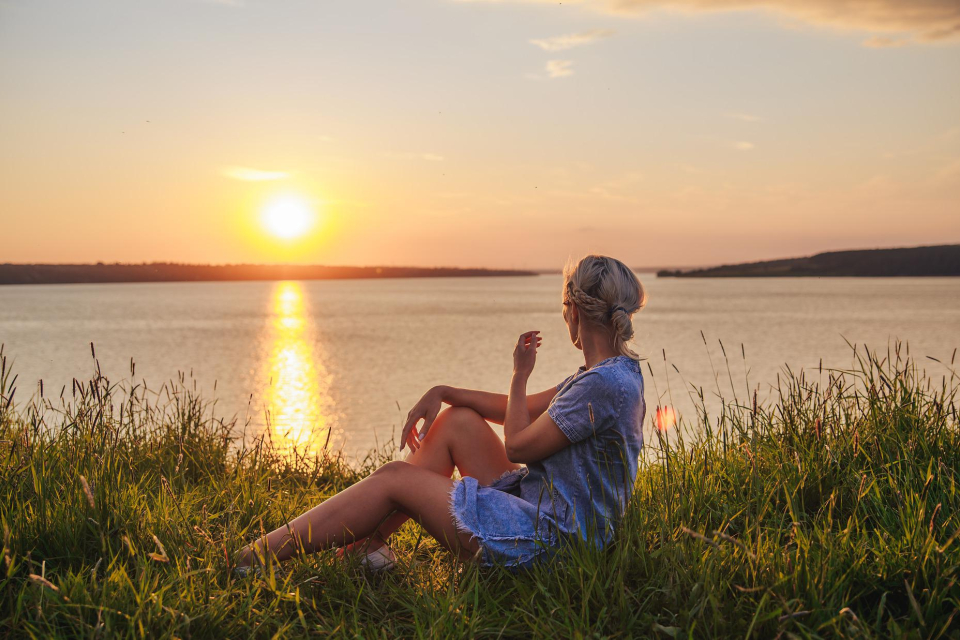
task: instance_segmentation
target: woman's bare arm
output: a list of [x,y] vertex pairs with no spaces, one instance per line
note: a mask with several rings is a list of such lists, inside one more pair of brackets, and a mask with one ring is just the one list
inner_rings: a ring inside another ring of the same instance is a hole
[[[508,413],[508,395],[444,386],[438,386],[430,389],[409,412],[401,434],[401,451],[408,445],[412,451],[418,449],[420,445],[417,429],[418,423],[423,420],[420,437],[426,433],[441,410],[443,403],[456,407],[471,408],[489,422],[504,424]],[[531,420],[535,421],[544,414],[557,391],[555,387],[530,395],[526,395],[526,381],[532,371],[536,348],[542,343],[538,330],[522,334],[514,355],[516,372],[518,357],[526,362],[523,367],[523,405],[527,421],[524,426],[529,425]],[[519,400],[516,389],[511,385],[511,400],[516,404]],[[526,356],[521,355],[527,350]]]
[[[419,433],[426,433],[441,410],[443,402],[451,406],[471,408],[489,422],[503,424],[507,410],[507,395],[445,386],[438,386],[430,389],[409,412],[401,434],[401,451],[408,446],[413,450],[418,449],[420,444],[418,437],[417,424],[424,420]],[[527,405],[532,416],[538,416],[544,413],[557,392],[554,387],[527,397]]]
[[531,331],[521,335],[514,353],[514,373],[511,383],[504,424],[504,441],[506,454],[510,461],[516,463],[527,463],[540,460],[570,445],[570,441],[553,421],[548,414],[542,412],[535,414],[530,406],[526,392],[527,380],[532,372],[536,359],[536,350],[539,344],[538,331]]
[[[483,417],[486,421],[503,425],[506,416],[508,395],[504,394],[442,386],[441,391],[442,401],[451,406],[471,408]],[[557,392],[555,386],[538,393],[526,396],[528,410],[531,418],[535,419],[546,410]]]

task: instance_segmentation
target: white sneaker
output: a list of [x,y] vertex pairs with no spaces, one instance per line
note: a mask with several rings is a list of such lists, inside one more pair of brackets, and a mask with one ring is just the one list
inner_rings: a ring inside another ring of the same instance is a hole
[[234,575],[240,578],[255,577],[262,577],[262,568],[258,565],[251,565],[249,566],[239,566],[233,568]]
[[361,566],[371,573],[376,573],[393,570],[396,565],[396,557],[391,548],[387,545],[383,545],[377,549],[366,553],[360,562]]

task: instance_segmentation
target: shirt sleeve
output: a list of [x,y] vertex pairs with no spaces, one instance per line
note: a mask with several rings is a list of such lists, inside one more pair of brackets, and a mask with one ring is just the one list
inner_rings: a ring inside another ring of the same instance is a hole
[[562,393],[556,396],[547,411],[548,415],[572,443],[583,441],[615,423],[617,418],[616,386],[608,377],[588,370]]

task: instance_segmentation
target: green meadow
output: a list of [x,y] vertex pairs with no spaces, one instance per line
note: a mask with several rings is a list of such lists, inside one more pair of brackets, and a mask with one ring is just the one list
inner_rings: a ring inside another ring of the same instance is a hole
[[[378,637],[515,637],[788,638],[861,637],[956,638],[960,633],[960,437],[957,414],[958,379],[951,362],[913,361],[899,344],[884,354],[855,350],[859,365],[848,371],[786,372],[769,403],[736,394],[733,379],[712,389],[657,389],[660,395],[691,393],[702,408],[669,437],[646,433],[648,448],[629,509],[614,544],[600,552],[584,546],[566,549],[556,564],[519,574],[456,562],[412,524],[405,525],[393,543],[400,560],[395,572],[372,576],[327,552],[269,569],[260,577],[238,578],[230,571],[233,554],[263,528],[268,530],[361,478],[395,453],[389,446],[354,464],[335,454],[310,457],[282,455],[266,439],[244,446],[237,436],[243,426],[217,416],[216,404],[198,396],[185,377],[156,389],[112,383],[98,373],[63,390],[18,389],[11,363],[0,355],[0,518],[3,538],[0,565],[0,634],[9,637],[74,637],[265,638],[310,635]],[[718,380],[728,380],[721,362]],[[651,391],[658,378],[647,374]]]

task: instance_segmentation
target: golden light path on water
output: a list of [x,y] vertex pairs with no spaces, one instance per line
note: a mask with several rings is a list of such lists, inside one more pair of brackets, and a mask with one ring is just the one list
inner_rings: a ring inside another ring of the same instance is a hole
[[302,284],[291,281],[277,282],[272,297],[273,310],[271,324],[272,340],[267,364],[270,382],[266,397],[266,415],[271,437],[279,449],[301,453],[315,453],[329,445],[335,427],[329,390],[329,377],[311,341],[313,334],[310,327]]

